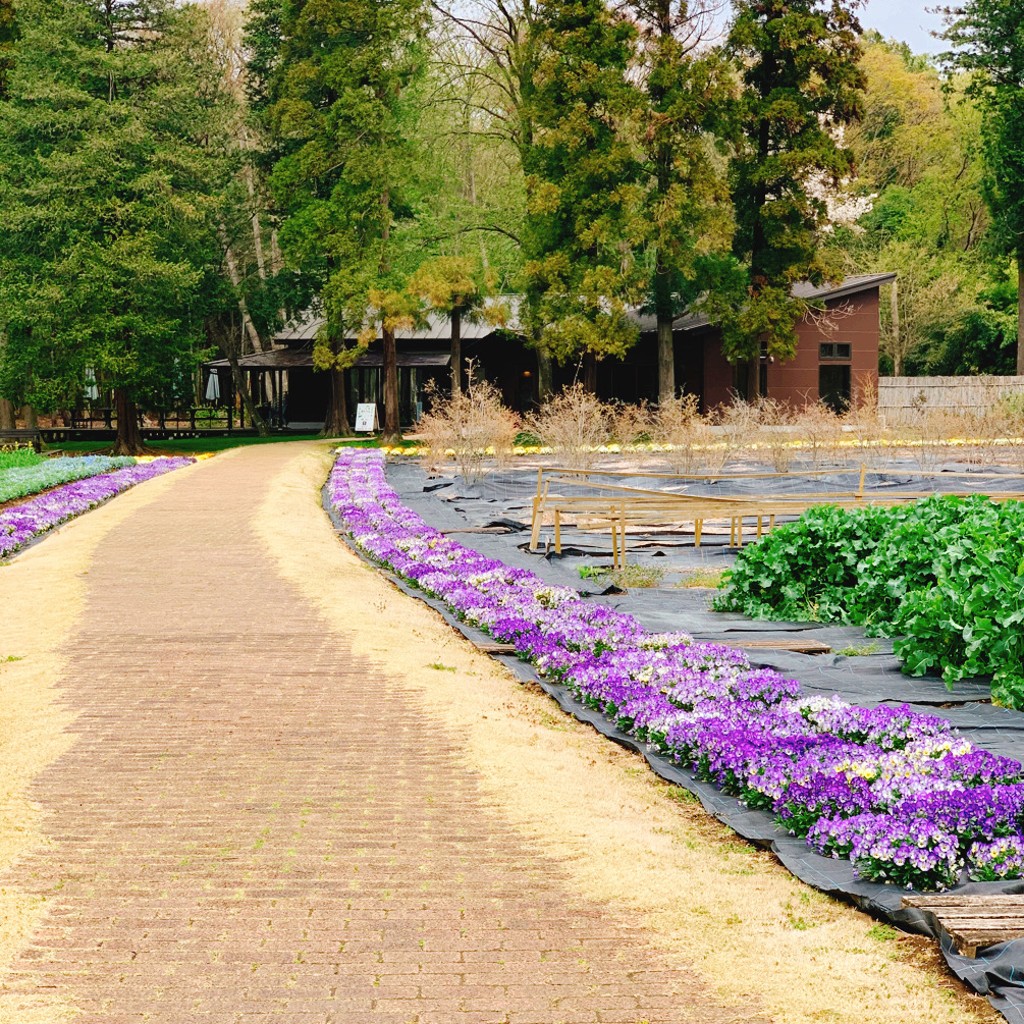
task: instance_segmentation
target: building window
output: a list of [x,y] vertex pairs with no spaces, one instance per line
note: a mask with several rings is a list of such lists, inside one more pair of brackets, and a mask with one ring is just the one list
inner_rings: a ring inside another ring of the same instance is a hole
[[821,361],[832,360],[847,360],[851,359],[851,344],[847,343],[821,343],[819,347],[819,356]]

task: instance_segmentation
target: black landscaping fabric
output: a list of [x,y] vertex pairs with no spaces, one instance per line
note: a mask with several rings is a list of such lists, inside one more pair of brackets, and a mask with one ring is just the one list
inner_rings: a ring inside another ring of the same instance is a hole
[[[391,461],[387,468],[387,478],[404,503],[435,528],[450,533],[459,543],[513,566],[529,569],[549,583],[572,587],[593,599],[637,618],[652,631],[684,631],[700,641],[738,645],[750,640],[801,639],[825,642],[834,650],[854,648],[872,653],[816,656],[760,649],[746,651],[753,664],[771,667],[800,682],[804,693],[842,698],[855,705],[904,704],[947,719],[977,746],[1024,762],[1024,714],[991,706],[987,681],[966,681],[949,688],[937,677],[911,678],[902,674],[889,641],[869,638],[859,628],[803,623],[755,621],[742,616],[710,611],[710,590],[663,587],[602,596],[598,580],[580,578],[579,567],[612,564],[609,535],[562,529],[563,556],[550,550],[550,527],[543,532],[538,552],[529,552],[529,517],[537,476],[535,467],[496,472],[469,486],[459,477],[431,477],[417,462]],[[771,849],[791,872],[804,881],[900,927],[938,939],[950,969],[1015,1024],[1024,1024],[1024,939],[998,944],[975,958],[959,956],[931,913],[901,907],[906,890],[856,879],[850,861],[825,858],[777,827],[769,813],[751,810],[617,730],[605,717],[575,701],[565,688],[538,677],[531,666],[513,657],[499,658],[521,679],[537,682],[568,712],[613,740],[642,754],[658,775],[693,792],[709,812],[751,842]],[[702,548],[694,548],[692,534],[629,534],[629,562],[675,570],[718,569],[730,566],[736,552],[728,547],[728,533],[715,535],[706,528]],[[789,477],[701,484],[687,493],[774,496],[856,490],[860,468],[847,474],[811,480]],[[964,477],[943,480],[943,469],[961,471],[970,468],[953,464],[938,468],[929,481],[890,468],[883,474],[868,473],[867,493],[891,490],[1024,491],[1024,477],[1005,470],[1005,480],[965,481]],[[948,893],[1024,894],[1024,882],[978,883],[966,881]],[[479,644],[490,639],[455,619],[441,603],[396,580],[404,591],[430,604],[454,627]],[[637,485],[636,480],[608,481]],[[572,492],[559,485],[559,494]]]

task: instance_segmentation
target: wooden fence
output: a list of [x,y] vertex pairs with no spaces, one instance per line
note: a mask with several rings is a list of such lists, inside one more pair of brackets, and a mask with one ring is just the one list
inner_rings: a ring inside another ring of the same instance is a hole
[[926,411],[964,412],[982,414],[992,409],[1007,395],[1024,395],[1024,376],[980,376],[976,377],[883,377],[878,380],[878,411],[881,415],[896,418]]

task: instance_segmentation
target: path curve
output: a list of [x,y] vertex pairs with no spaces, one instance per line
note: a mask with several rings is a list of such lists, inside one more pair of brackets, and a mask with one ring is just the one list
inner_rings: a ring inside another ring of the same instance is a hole
[[[259,516],[280,473],[307,453],[293,445],[267,445],[211,460],[166,483],[158,500],[138,503],[99,540],[84,589],[84,609],[63,647],[62,712],[71,740],[28,790],[42,812],[42,840],[16,860],[1,884],[44,900],[45,910],[0,987],[0,1020],[55,1021],[70,1017],[87,1024],[246,1022],[382,1024],[739,1021],[765,1018],[721,1005],[686,964],[651,945],[637,923],[586,893],[543,845],[512,825],[462,754],[462,739],[380,661],[354,653],[354,637],[279,571],[266,546],[275,526]],[[353,564],[349,592],[336,598],[359,602],[360,566]],[[293,499],[312,506],[316,494],[296,491]],[[400,616],[402,596],[379,617]]]

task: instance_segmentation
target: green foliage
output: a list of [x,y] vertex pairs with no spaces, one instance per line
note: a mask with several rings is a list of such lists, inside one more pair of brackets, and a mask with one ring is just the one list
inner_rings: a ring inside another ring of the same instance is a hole
[[539,55],[529,106],[535,137],[525,170],[530,218],[524,270],[544,344],[557,359],[566,360],[587,352],[598,356],[623,356],[639,335],[626,312],[642,295],[644,274],[632,250],[640,235],[640,164],[620,125],[638,113],[638,93],[626,76],[636,32],[626,19],[615,17],[602,0],[544,0],[532,30]]
[[[945,38],[952,50],[942,56],[947,67],[972,74],[968,95],[975,100],[981,112],[983,149],[985,169],[984,194],[993,218],[992,240],[1002,252],[1016,254],[1018,267],[1024,267],[1024,169],[1020,156],[1024,146],[1024,7],[999,0],[967,0],[945,10],[946,20]],[[1017,373],[1024,371],[1024,323],[1018,323]]]
[[[888,294],[882,297],[882,342],[886,370],[896,373],[1000,372],[1005,366],[992,316],[970,317],[981,305],[990,305],[984,295],[994,277],[1006,277],[1005,267],[994,261],[986,241],[990,220],[981,187],[984,175],[980,111],[965,91],[969,81],[962,75],[946,79],[927,61],[909,60],[905,48],[873,36],[867,40],[862,66],[867,78],[864,118],[845,132],[845,139],[854,155],[858,177],[851,187],[868,210],[853,227],[840,228],[828,240],[833,257],[853,273],[888,271],[898,273],[898,320],[894,322]],[[970,353],[959,360],[957,349]]]
[[978,495],[970,498],[935,497],[907,506],[845,510],[827,506],[807,511],[796,524],[784,525],[742,552],[715,607],[760,617],[839,622],[866,626],[871,633],[895,636],[894,649],[910,675],[939,672],[948,683],[967,677],[992,676],[994,697],[1009,706],[1024,707],[1024,506],[1018,502],[995,503]]
[[857,120],[862,112],[863,74],[859,67],[859,25],[851,10],[857,5],[836,0],[738,0],[728,44],[742,67],[742,91],[739,99],[736,130],[738,146],[730,171],[736,220],[734,252],[746,272],[709,306],[723,326],[723,351],[732,362],[754,358],[766,342],[769,355],[784,360],[795,355],[796,325],[807,311],[807,303],[790,295],[792,285],[802,280],[819,284],[842,275],[820,244],[820,231],[827,222],[827,205],[814,182],[835,186],[852,171],[852,153],[836,142],[836,130]]
[[643,100],[636,138],[641,151],[645,176],[644,209],[648,304],[656,314],[663,352],[659,368],[659,401],[672,399],[676,392],[671,325],[713,282],[713,276],[731,241],[732,215],[717,135],[730,120],[732,83],[731,69],[719,49],[698,47],[703,9],[692,9],[687,0],[630,0],[628,7],[638,31],[639,79]]
[[43,460],[42,456],[35,452],[34,448],[25,446],[8,447],[0,445],[0,473],[8,469],[33,466],[40,464]]
[[255,9],[260,18],[250,22],[250,40],[258,33],[262,44],[253,57],[262,62],[252,70],[266,95],[266,122],[277,157],[269,182],[283,220],[280,240],[289,267],[308,276],[319,288],[328,322],[323,341],[337,350],[340,340],[364,330],[371,291],[398,287],[403,266],[403,231],[414,214],[416,88],[424,67],[425,4],[420,0],[399,0],[384,5],[373,0],[296,0],[278,7],[266,2]]
[[15,60],[7,80],[8,98],[0,107],[0,211],[5,227],[0,253],[0,304],[5,342],[0,355],[0,394],[16,402],[25,401],[46,409],[77,404],[86,365],[132,401],[165,406],[184,394],[201,348],[204,288],[221,263],[213,223],[217,192],[227,171],[211,142],[220,98],[203,60],[206,26],[194,10],[177,11],[169,2],[103,4],[89,0],[23,0],[18,5],[19,33],[10,48]]

